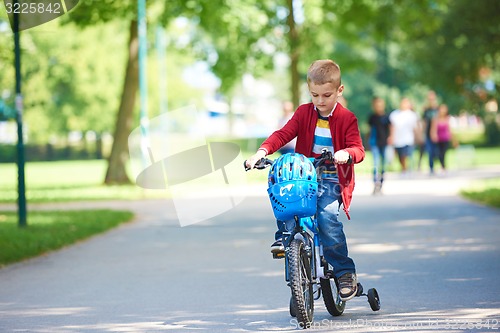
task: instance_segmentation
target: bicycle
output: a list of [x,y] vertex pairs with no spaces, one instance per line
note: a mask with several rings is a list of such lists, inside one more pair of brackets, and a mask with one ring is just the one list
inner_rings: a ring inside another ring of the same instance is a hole
[[[306,157],[300,154],[287,154],[283,155],[275,161],[265,158],[258,161],[254,168],[259,169],[264,169],[270,166],[268,182],[268,193],[275,217],[283,222],[292,217],[287,223],[289,227],[283,234],[283,243],[285,251],[277,254],[273,253],[275,259],[285,258],[285,279],[291,289],[291,296],[289,306],[290,315],[296,318],[301,328],[309,328],[313,322],[314,308],[314,302],[322,296],[327,311],[333,316],[339,316],[343,314],[346,304],[340,297],[338,289],[339,283],[334,274],[334,267],[327,263],[323,255],[323,248],[319,238],[318,223],[315,217],[316,213],[317,192],[318,184],[321,180],[323,166],[326,161],[333,161],[332,153],[324,149],[320,157],[315,159]],[[305,163],[305,167],[297,171],[291,166],[289,170],[293,177],[291,182],[283,182],[278,188],[272,183],[272,179],[276,178],[274,167],[280,159],[292,158],[292,156]],[[370,288],[365,295],[362,285],[358,281],[358,289],[356,297],[366,296],[372,310],[377,312],[380,308],[380,299],[376,288]],[[244,161],[244,166],[246,171],[250,170]],[[292,201],[291,196],[297,201]],[[348,163],[352,163],[351,159]]]

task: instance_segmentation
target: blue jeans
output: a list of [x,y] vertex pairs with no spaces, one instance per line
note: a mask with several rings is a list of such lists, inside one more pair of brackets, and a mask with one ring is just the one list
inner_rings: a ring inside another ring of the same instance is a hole
[[428,154],[430,171],[432,174],[434,170],[434,160],[436,153],[436,145],[430,138],[426,138],[425,144],[425,148]]
[[385,153],[386,147],[379,147],[375,145],[371,147],[371,148],[373,159],[373,166],[374,164],[373,173],[373,179],[374,183],[378,182],[383,183],[386,163],[385,160]]
[[[326,261],[334,267],[334,271],[337,278],[346,273],[355,273],[355,265],[352,259],[348,256],[348,252],[346,238],[343,229],[343,224],[338,220],[339,210],[341,203],[341,189],[340,185],[334,182],[326,181],[322,181],[318,186],[317,218],[319,230],[319,236],[323,246],[323,253]],[[278,230],[275,235],[276,240],[281,238],[283,232],[287,230],[287,224],[289,227],[294,225],[293,221],[286,222],[282,221],[277,221]]]

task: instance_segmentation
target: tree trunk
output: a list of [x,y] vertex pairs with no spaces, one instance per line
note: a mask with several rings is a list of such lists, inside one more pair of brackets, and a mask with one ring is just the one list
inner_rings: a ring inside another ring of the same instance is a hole
[[137,23],[134,19],[130,24],[130,37],[128,46],[129,54],[121,100],[117,117],[113,143],[110,155],[108,161],[108,167],[105,178],[104,184],[127,184],[131,182],[126,172],[126,164],[128,160],[128,137],[131,131],[133,114],[138,86],[138,40]]
[[291,86],[292,102],[295,108],[299,106],[300,98],[299,84],[299,80],[298,63],[300,55],[299,44],[299,38],[297,29],[295,24],[293,0],[287,0],[288,7],[289,13],[287,23],[289,27],[289,33],[288,33],[290,49],[290,56],[291,62],[290,66],[291,82]]

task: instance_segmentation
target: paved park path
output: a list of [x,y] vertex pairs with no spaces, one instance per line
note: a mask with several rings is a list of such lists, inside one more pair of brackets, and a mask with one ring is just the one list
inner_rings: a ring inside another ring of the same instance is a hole
[[[263,186],[251,186],[246,199],[233,210],[199,224],[180,228],[172,202],[167,200],[41,205],[30,205],[29,209],[61,209],[107,207],[133,210],[137,214],[134,221],[91,239],[49,254],[0,269],[0,332],[294,332],[297,324],[288,314],[289,289],[283,280],[283,261],[272,260],[269,250],[275,225]],[[321,301],[316,301],[314,332],[438,332],[495,332],[500,330],[500,211],[469,202],[457,196],[458,189],[467,186],[471,179],[500,177],[500,167],[486,169],[454,171],[444,177],[416,176],[408,180],[389,174],[384,195],[372,197],[369,177],[359,179],[351,211],[352,221],[344,223],[351,255],[357,263],[358,275],[365,288],[376,287],[381,295],[382,310],[372,313],[365,298],[357,298],[349,302],[343,316],[334,318],[327,313]]]

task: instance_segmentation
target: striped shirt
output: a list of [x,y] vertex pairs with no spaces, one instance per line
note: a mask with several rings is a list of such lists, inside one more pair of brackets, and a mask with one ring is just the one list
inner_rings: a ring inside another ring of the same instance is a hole
[[[333,154],[334,150],[332,137],[331,132],[329,125],[328,117],[323,117],[318,114],[318,118],[315,129],[313,145],[312,154],[315,158],[321,156],[322,150],[325,148]],[[326,170],[323,171],[322,177],[329,180],[338,181],[337,171],[334,163],[329,163],[325,163]]]

